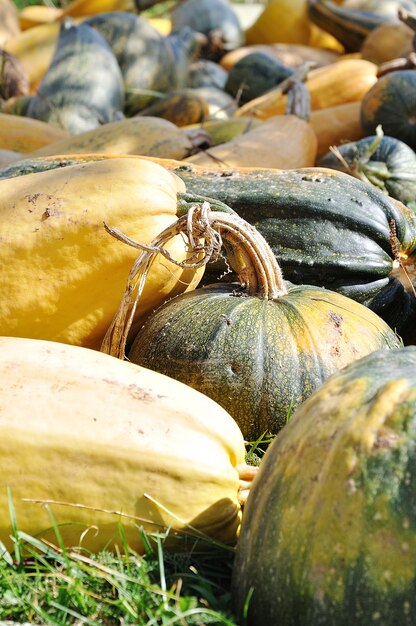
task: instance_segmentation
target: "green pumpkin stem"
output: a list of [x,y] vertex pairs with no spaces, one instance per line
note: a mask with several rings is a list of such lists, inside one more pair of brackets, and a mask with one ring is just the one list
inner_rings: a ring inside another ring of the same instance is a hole
[[[125,359],[125,351],[128,335],[133,322],[138,302],[143,291],[146,279],[152,265],[159,254],[178,266],[185,268],[198,268],[218,258],[223,243],[226,249],[227,259],[248,294],[268,299],[277,299],[287,294],[280,267],[272,251],[263,236],[252,226],[237,215],[219,211],[211,211],[209,202],[205,201],[193,205],[188,212],[167,228],[149,245],[144,245],[133,240],[115,228],[104,225],[107,232],[120,241],[141,251],[134,262],[128,277],[126,289],[117,312],[103,340],[101,351],[121,359]],[[188,243],[188,255],[184,261],[176,261],[165,248],[166,243],[179,234],[186,236]]]

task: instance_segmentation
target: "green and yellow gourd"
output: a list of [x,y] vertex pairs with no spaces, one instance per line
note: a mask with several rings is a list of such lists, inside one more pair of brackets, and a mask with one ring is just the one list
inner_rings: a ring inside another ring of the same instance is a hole
[[[130,361],[169,375],[213,398],[230,413],[239,425],[245,438],[253,442],[267,432],[275,434],[283,427],[289,414],[332,373],[356,359],[382,347],[394,347],[400,345],[394,333],[380,318],[367,308],[339,294],[316,287],[287,285],[283,280],[280,269],[270,248],[258,231],[238,216],[214,211],[203,221],[196,220],[196,232],[200,233],[201,222],[205,224],[204,236],[206,242],[211,229],[220,235],[225,245],[228,261],[238,275],[239,283],[210,285],[171,300],[158,309],[149,317],[136,336],[127,357]],[[119,329],[123,318],[118,313],[103,343],[102,350],[120,358],[124,357],[124,346],[119,341]]]
[[150,531],[170,531],[166,547],[176,538],[176,547],[187,535],[211,537],[223,542],[235,543],[241,520],[240,487],[248,487],[239,478],[250,478],[250,470],[244,464],[245,449],[242,434],[230,416],[211,400],[175,380],[86,348],[33,339],[0,337],[0,392],[2,400],[0,423],[1,476],[0,481],[0,539],[9,549],[13,548],[7,492],[9,486],[19,530],[57,543],[48,510],[52,510],[66,546],[81,545],[88,550],[125,549],[117,524],[122,523],[128,544],[137,551],[144,552],[140,528]]
[[396,350],[379,351],[357,361],[332,376],[303,404],[266,452],[246,507],[234,565],[232,593],[236,615],[249,626],[277,625],[282,626],[365,626],[372,624],[414,626],[416,610],[416,537],[415,514],[416,470],[416,348],[412,346]]

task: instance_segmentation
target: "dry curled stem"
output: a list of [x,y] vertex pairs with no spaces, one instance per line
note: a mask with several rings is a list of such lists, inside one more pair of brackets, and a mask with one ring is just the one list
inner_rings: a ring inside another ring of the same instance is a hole
[[[126,289],[118,310],[103,340],[101,351],[121,359],[125,359],[125,349],[129,332],[133,322],[139,299],[142,293],[147,276],[154,261],[159,254],[180,267],[195,268],[205,265],[218,257],[224,240],[226,244],[228,261],[248,293],[271,299],[275,299],[287,293],[279,265],[267,243],[256,229],[236,215],[211,210],[208,201],[192,206],[187,214],[180,218],[172,225],[166,229],[149,245],[139,243],[126,236],[117,229],[104,225],[109,234],[126,244],[141,250],[133,265],[128,277]],[[175,261],[164,247],[170,239],[181,233],[187,241],[188,256],[183,262]]]

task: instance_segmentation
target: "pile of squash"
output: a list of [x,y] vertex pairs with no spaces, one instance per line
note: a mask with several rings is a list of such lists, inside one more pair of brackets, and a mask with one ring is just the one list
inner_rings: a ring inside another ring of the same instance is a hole
[[[231,603],[238,624],[287,626],[414,625],[416,618],[416,377],[416,212],[415,57],[416,1],[269,0],[245,29],[229,0],[182,0],[158,14],[159,3],[127,0],[73,0],[60,8],[35,4],[18,11],[10,0],[0,0],[0,44],[3,62],[0,77],[0,462],[0,542],[10,549],[14,540],[8,510],[12,498],[19,528],[53,542],[49,509],[62,527],[63,541],[95,551],[107,546],[122,549],[117,529],[122,521],[128,543],[142,552],[142,529],[170,528],[168,547],[187,536],[207,537],[236,546]],[[246,464],[246,447],[264,439],[272,440],[257,469]]]

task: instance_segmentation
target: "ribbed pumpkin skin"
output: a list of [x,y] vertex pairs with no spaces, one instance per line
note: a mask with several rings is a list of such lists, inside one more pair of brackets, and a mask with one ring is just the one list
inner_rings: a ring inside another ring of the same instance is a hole
[[187,528],[187,523],[222,541],[235,542],[241,518],[241,509],[237,499],[239,480],[237,465],[244,463],[244,442],[240,431],[229,415],[209,399],[171,379],[93,350],[52,342],[21,338],[0,337],[0,449],[1,459],[0,498],[0,540],[10,548],[10,522],[6,486],[10,487],[19,529],[34,535],[40,533],[56,543],[55,532],[45,532],[52,525],[47,510],[40,503],[23,501],[22,498],[56,501],[50,505],[59,523],[70,525],[60,528],[66,545],[79,545],[80,536],[90,527],[81,544],[93,552],[115,544],[123,551],[117,527],[118,521],[123,524],[128,542],[134,550],[144,551],[139,526],[152,530]]
[[416,500],[416,347],[377,352],[352,364],[332,377],[304,403],[267,451],[246,507],[233,572],[233,595],[236,613],[241,617],[246,596],[252,591],[247,624],[257,626],[276,624],[283,626],[365,626],[372,624],[414,626],[416,610]]
[[304,400],[332,373],[356,359],[382,347],[394,347],[399,345],[396,336],[380,318],[364,307],[335,293],[311,287],[290,287],[288,295],[273,301],[240,293],[238,284],[222,284],[195,290],[184,297],[178,297],[165,304],[153,314],[139,332],[128,355],[129,360],[173,377],[193,387],[215,400],[231,414],[239,425],[246,439],[255,440],[265,432],[275,433],[284,426],[288,413]]
[[412,149],[416,151],[416,130],[415,119],[416,97],[416,73],[412,70],[401,70],[392,72],[380,77],[363,98],[361,108],[361,124],[366,134],[373,134],[377,126],[381,124],[385,134],[401,140],[408,144]]
[[174,170],[185,183],[188,192],[216,198],[230,206],[243,218],[258,228],[274,251],[286,279],[296,283],[316,284],[344,294],[373,309],[401,334],[408,328],[414,334],[416,303],[414,293],[407,282],[405,288],[393,271],[394,256],[391,248],[390,233],[390,221],[394,220],[401,250],[410,255],[414,254],[416,243],[416,226],[413,212],[397,206],[381,192],[371,186],[345,174],[322,168],[310,168],[281,171],[265,170],[246,172],[232,172],[227,176],[215,175],[211,172],[194,171],[179,167]]

